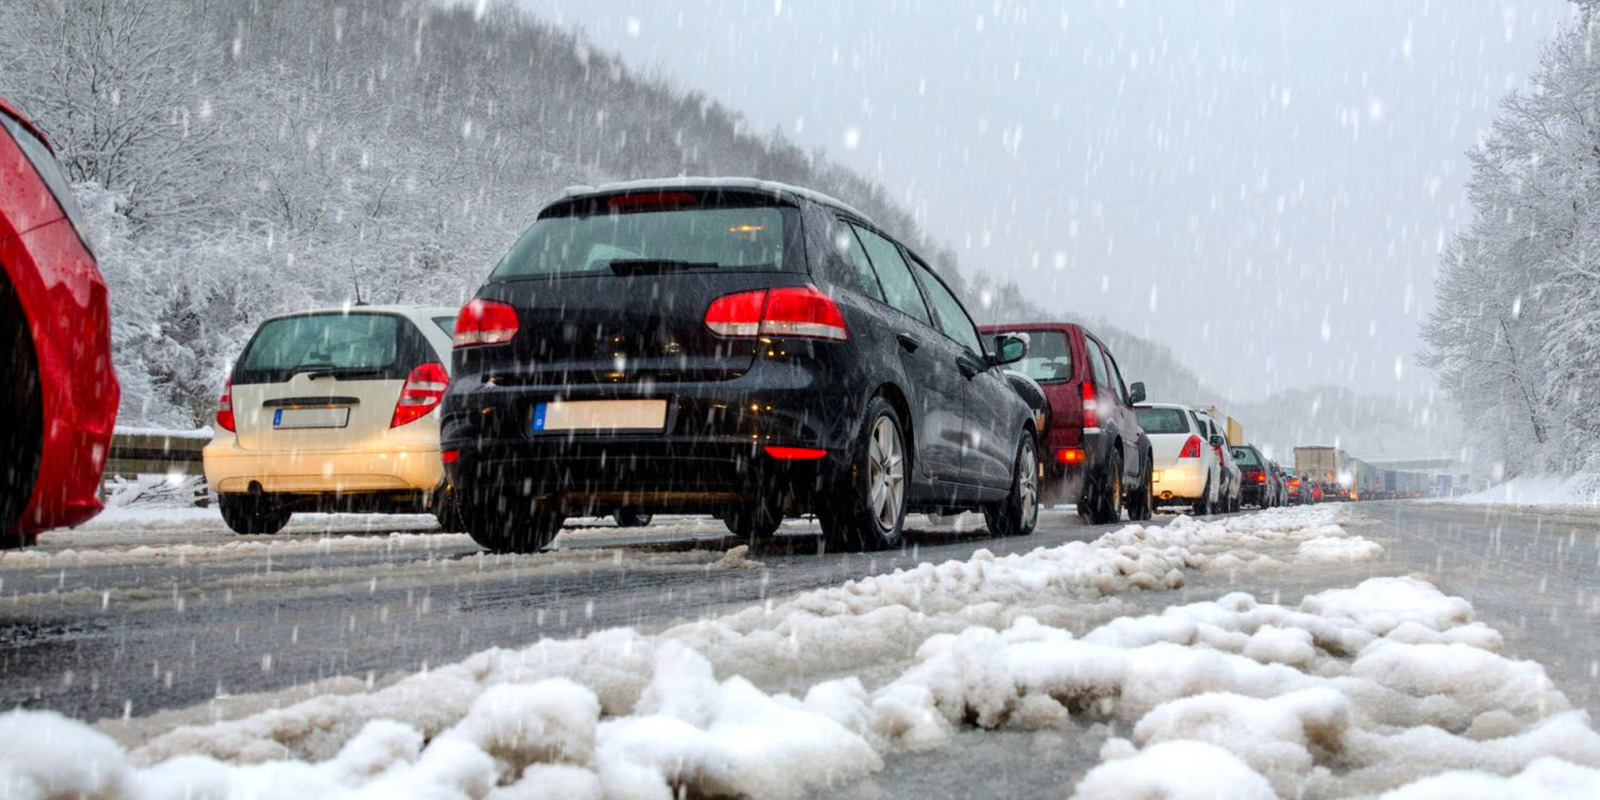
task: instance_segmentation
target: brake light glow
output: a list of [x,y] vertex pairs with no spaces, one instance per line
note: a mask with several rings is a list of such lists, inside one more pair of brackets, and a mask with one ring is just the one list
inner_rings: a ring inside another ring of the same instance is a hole
[[236,422],[232,402],[231,376],[226,382],[224,391],[220,397],[216,420],[219,427],[230,432],[236,431]]
[[719,297],[710,304],[705,314],[705,323],[713,332],[725,337],[744,338],[765,336],[848,340],[848,329],[838,306],[830,297],[814,287],[804,286],[745,292]]
[[458,463],[460,459],[460,450],[445,450],[441,452],[441,461],[444,463]]
[[1259,470],[1250,470],[1245,473],[1246,480],[1255,483],[1265,483],[1265,474]]
[[1081,385],[1081,396],[1083,405],[1082,418],[1082,425],[1086,428],[1096,428],[1100,427],[1099,416],[1099,409],[1096,388],[1094,383],[1090,381],[1084,381]]
[[466,304],[458,315],[454,329],[453,344],[457,348],[506,343],[515,336],[519,328],[518,318],[515,308],[507,304],[491,300],[476,299]]
[[1056,458],[1058,462],[1066,464],[1073,464],[1084,463],[1086,456],[1084,450],[1080,448],[1063,448],[1056,451]]
[[655,206],[676,206],[695,205],[698,201],[694,194],[687,192],[651,192],[643,193],[618,195],[610,198],[607,205],[614,209],[628,209]]
[[772,458],[783,460],[814,460],[823,458],[828,454],[825,449],[777,446],[765,446],[765,451]]
[[413,369],[403,386],[392,416],[391,428],[402,426],[425,416],[440,405],[448,385],[449,375],[442,364],[435,362],[420,365]]
[[722,296],[713,301],[706,311],[704,319],[707,326],[718,335],[729,337],[752,337],[759,334],[762,314],[766,306],[768,291],[762,290]]
[[1179,455],[1179,459],[1196,458],[1200,458],[1202,443],[1199,435],[1191,435],[1184,445]]

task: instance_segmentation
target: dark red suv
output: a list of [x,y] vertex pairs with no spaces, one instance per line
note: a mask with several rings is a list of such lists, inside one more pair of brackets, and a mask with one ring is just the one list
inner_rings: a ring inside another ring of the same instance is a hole
[[1044,504],[1075,503],[1080,514],[1091,523],[1107,524],[1119,521],[1124,506],[1133,520],[1149,519],[1153,511],[1151,443],[1137,423],[1134,405],[1146,399],[1143,383],[1126,384],[1109,349],[1089,331],[1074,323],[1055,322],[989,326],[982,329],[986,336],[1012,334],[1028,341],[1026,356],[1010,368],[1039,382],[1048,398],[1049,414],[1039,451],[1046,470],[1040,491]]

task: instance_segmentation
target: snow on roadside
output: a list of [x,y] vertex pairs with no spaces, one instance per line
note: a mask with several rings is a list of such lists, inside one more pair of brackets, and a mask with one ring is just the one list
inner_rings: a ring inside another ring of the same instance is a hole
[[1600,475],[1581,473],[1567,476],[1553,475],[1525,476],[1516,478],[1481,491],[1453,498],[1449,502],[1478,505],[1543,506],[1585,508],[1600,508]]
[[[1576,771],[1600,762],[1600,741],[1535,664],[1501,657],[1499,635],[1472,619],[1471,605],[1412,579],[1372,579],[1355,588],[1309,596],[1296,607],[1261,604],[1244,594],[1111,621],[1078,637],[1068,628],[1109,595],[1181,585],[1188,570],[1289,569],[1336,551],[1344,558],[1379,558],[1382,548],[1338,527],[1334,508],[1285,509],[1215,521],[1180,519],[1160,529],[1131,525],[1097,540],[1002,557],[981,550],[966,561],[926,564],[647,635],[621,629],[514,650],[496,649],[365,692],[330,694],[234,719],[138,735],[137,727],[101,726],[124,737],[128,750],[88,727],[36,711],[0,714],[0,771],[10,786],[62,786],[110,797],[258,795],[293,785],[295,796],[385,795],[658,797],[724,795],[791,796],[860,779],[900,753],[942,747],[957,728],[1038,728],[1099,721],[1125,722],[1132,735],[1107,743],[1104,763],[1082,780],[1081,797],[1127,793],[1119,775],[1149,776],[1176,762],[1223,763],[1204,783],[1225,794],[1378,792],[1445,770],[1476,768],[1511,776],[1552,755],[1564,760],[1557,776],[1547,767],[1515,786],[1582,778]],[[48,730],[52,746],[16,742],[25,730]],[[797,693],[764,690],[796,676],[812,681]],[[1200,790],[1201,782],[1184,782],[1169,797]]]

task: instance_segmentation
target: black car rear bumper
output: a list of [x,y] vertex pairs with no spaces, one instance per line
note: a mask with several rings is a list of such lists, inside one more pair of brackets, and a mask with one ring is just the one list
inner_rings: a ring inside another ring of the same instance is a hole
[[[838,352],[815,359],[758,359],[747,373],[729,380],[682,383],[639,382],[580,386],[517,385],[502,379],[491,384],[473,377],[452,386],[443,406],[442,449],[457,453],[446,468],[451,482],[467,495],[539,498],[575,513],[627,506],[649,511],[714,511],[761,497],[781,497],[792,511],[810,510],[812,499],[832,488],[830,482],[849,467],[864,399],[847,390],[847,371],[830,368]],[[533,432],[534,407],[558,399],[568,401],[659,398],[667,401],[666,427],[660,432]],[[805,448],[826,451],[820,459],[775,458],[768,447]]]

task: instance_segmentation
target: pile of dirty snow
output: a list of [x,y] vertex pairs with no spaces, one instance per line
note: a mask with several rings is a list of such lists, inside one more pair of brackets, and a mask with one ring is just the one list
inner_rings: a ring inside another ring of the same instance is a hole
[[624,628],[484,653],[364,691],[330,693],[229,719],[212,719],[200,708],[191,725],[145,731],[136,720],[96,729],[46,713],[17,711],[0,716],[0,770],[6,785],[105,797],[226,796],[292,786],[296,797],[375,796],[559,797],[794,796],[859,781],[898,756],[950,747],[960,731],[1111,724],[1119,732],[1077,789],[1080,796],[1317,796],[1398,789],[1423,798],[1450,791],[1471,767],[1501,776],[1508,791],[1594,779],[1600,740],[1536,665],[1504,657],[1499,634],[1474,620],[1471,605],[1412,578],[1386,578],[1306,597],[1297,607],[1261,603],[1244,593],[1168,609],[1160,614],[1118,617],[1120,594],[1180,586],[1193,570],[1313,567],[1329,557],[1378,559],[1382,548],[1340,528],[1333,510],[1310,507],[1208,521],[1181,519],[1162,529],[1131,525],[1096,540],[1001,557],[988,553],[862,579],[648,635]]

